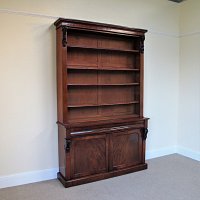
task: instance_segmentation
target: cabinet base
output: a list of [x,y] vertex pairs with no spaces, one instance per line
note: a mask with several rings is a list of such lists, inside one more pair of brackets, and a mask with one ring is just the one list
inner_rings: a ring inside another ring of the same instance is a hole
[[96,181],[105,179],[109,178],[126,174],[142,170],[147,169],[147,164],[145,163],[146,164],[142,164],[135,166],[127,168],[105,173],[97,174],[85,177],[73,179],[71,180],[66,180],[59,171],[57,174],[57,177],[64,186],[65,187],[67,188],[68,187],[74,186],[91,182],[95,182]]

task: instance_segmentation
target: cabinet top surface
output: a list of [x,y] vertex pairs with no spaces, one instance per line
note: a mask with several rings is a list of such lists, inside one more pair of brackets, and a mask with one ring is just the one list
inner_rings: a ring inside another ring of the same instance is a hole
[[109,124],[111,126],[119,126],[119,124],[131,123],[148,121],[150,119],[148,118],[143,117],[133,118],[135,117],[120,118],[111,120],[111,119],[105,117],[103,121],[103,119],[98,121],[94,120],[95,121],[89,120],[85,120],[87,121],[81,120],[73,120],[66,124],[58,121],[57,124],[64,125],[62,126],[69,127],[83,127],[87,126],[92,127],[101,126],[105,126]]
[[93,22],[80,20],[71,19],[59,18],[54,24],[56,27],[57,28],[64,26],[70,29],[78,29],[94,31],[106,32],[110,32],[122,34],[126,34],[142,36],[143,35],[148,31],[144,29],[133,28],[122,26],[109,24]]

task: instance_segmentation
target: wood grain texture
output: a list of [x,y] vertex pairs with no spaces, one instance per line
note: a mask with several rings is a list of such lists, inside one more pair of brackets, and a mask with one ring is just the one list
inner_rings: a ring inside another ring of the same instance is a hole
[[108,153],[106,135],[101,135],[97,136],[90,136],[78,138],[75,138],[72,142],[72,156],[73,158],[72,169],[71,173],[74,178],[95,174],[108,171],[107,170],[107,165],[108,167],[107,160],[107,151]]
[[141,149],[142,143],[142,139],[140,129],[134,129],[130,130],[122,131],[115,133],[113,133],[112,136],[111,144],[112,148],[112,160],[111,158],[112,165],[112,169],[115,170],[122,168],[126,168],[127,167],[136,165],[142,163],[142,147]]

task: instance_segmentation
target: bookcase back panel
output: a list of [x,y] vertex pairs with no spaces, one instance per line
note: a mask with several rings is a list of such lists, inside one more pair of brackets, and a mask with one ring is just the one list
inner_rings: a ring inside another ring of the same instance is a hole
[[68,70],[68,80],[67,78],[68,84],[100,84],[98,85],[105,84],[120,84],[139,83],[139,74],[138,72],[124,71],[117,71],[113,70],[101,71],[85,69],[83,70]]
[[103,67],[108,67],[112,66],[118,68],[116,67],[127,68],[136,68],[137,66],[136,62],[135,55],[131,54],[126,54],[123,52],[115,52],[109,51],[111,52],[101,52],[101,53],[100,65]]
[[135,111],[135,105],[131,105],[131,104],[129,105],[120,105],[104,106],[99,108],[99,114],[102,116],[114,116],[118,115],[116,116],[125,115],[131,115],[136,114]]
[[75,108],[68,108],[68,118],[69,120],[78,119],[85,119],[93,117],[97,117],[98,115],[98,107],[79,107]]
[[126,36],[126,37],[112,34],[112,37],[108,36],[107,34],[99,33],[93,33],[85,31],[72,31],[72,30],[68,32],[68,45],[73,46],[81,46],[97,48],[106,48],[124,50],[139,50],[139,45],[138,38],[135,38]]
[[86,65],[92,66],[96,66],[97,68],[98,56],[98,55],[96,51],[89,49],[71,49],[73,48],[69,49],[67,56],[68,60],[67,58],[67,64],[70,65],[83,65],[88,66]]
[[99,72],[99,76],[98,80],[99,84],[118,84],[135,83],[139,83],[139,73],[135,73],[128,71],[101,71],[103,72]]
[[134,41],[127,37],[113,36],[111,40],[110,37],[106,36],[101,36],[103,37],[99,38],[99,47],[104,48],[118,49],[125,50],[135,50],[135,48]]
[[98,71],[90,70],[84,69],[86,70],[68,70],[68,80],[67,78],[68,84],[98,84]]
[[136,100],[138,99],[134,99],[134,86],[109,86],[107,87],[101,87],[99,93],[99,102],[103,104],[110,103],[128,103]]
[[70,86],[70,88],[68,90],[68,105],[97,105],[98,101],[98,91],[96,86],[89,87],[81,86]]
[[102,117],[108,117],[115,118],[117,117],[129,115],[137,117],[139,116],[139,104],[126,104],[122,105],[111,105],[103,106],[85,107],[81,107],[69,108],[68,111],[68,119],[71,120],[75,120],[73,119],[80,120],[82,119],[87,121],[86,118],[90,120],[93,118],[99,119]]
[[68,45],[71,46],[81,46],[97,48],[98,46],[98,40],[95,35],[96,34],[92,34],[87,32],[79,32],[75,31],[71,33],[69,31],[68,36]]

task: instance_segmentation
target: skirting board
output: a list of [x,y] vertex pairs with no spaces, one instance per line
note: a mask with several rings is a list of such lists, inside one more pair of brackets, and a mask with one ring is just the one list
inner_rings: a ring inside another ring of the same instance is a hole
[[176,149],[177,150],[176,146],[171,146],[173,147],[164,148],[155,150],[149,151],[146,152],[146,158],[147,160],[150,159],[159,157],[172,154],[177,153]]
[[200,161],[200,152],[190,150],[190,149],[185,148],[178,146],[171,146],[173,147],[158,149],[159,150],[147,151],[146,154],[146,158],[147,160],[150,159],[159,157],[172,154],[176,153],[190,158],[195,160]]
[[200,150],[199,152],[190,150],[190,149],[185,148],[181,147],[177,147],[177,149],[176,153],[177,153],[184,156],[188,157],[195,160],[200,161]]
[[[52,168],[54,169],[49,169],[41,170],[37,171],[27,172],[16,174],[5,176],[0,177],[0,188],[4,188],[9,187],[26,184],[31,183],[48,180],[55,179],[57,178],[57,172],[60,170],[57,168]],[[163,156],[172,154],[177,153],[184,156],[191,158],[195,160],[200,161],[200,152],[191,151],[191,150],[184,148],[176,146],[172,146],[174,147],[160,149],[146,152],[146,158],[147,160],[150,159]]]
[[54,168],[52,169],[48,169],[36,171],[27,172],[21,173],[5,176],[0,177],[0,188],[4,188],[9,187],[21,185],[31,183],[43,181],[47,180],[56,179],[57,177],[57,173],[59,170],[58,168]]

